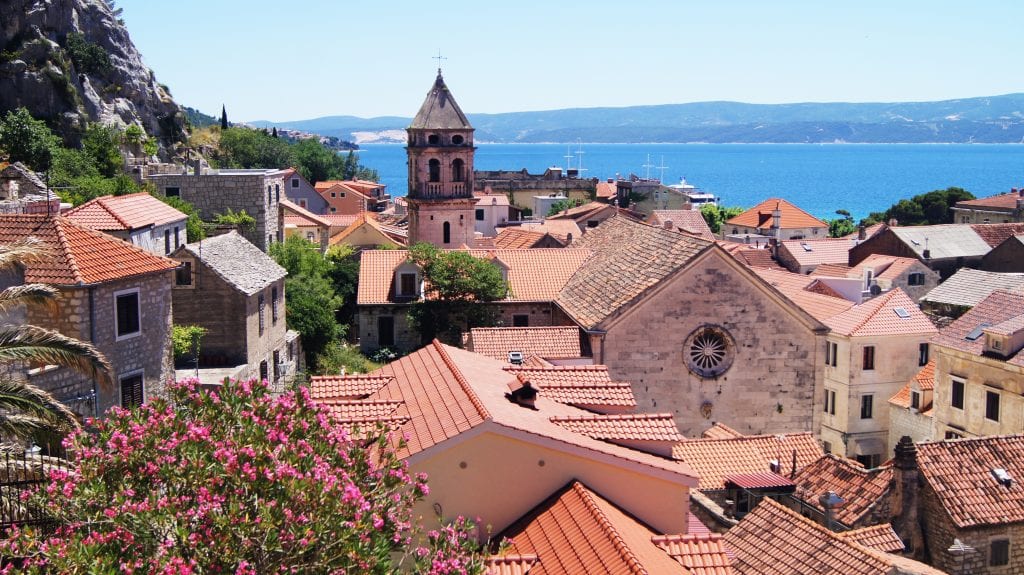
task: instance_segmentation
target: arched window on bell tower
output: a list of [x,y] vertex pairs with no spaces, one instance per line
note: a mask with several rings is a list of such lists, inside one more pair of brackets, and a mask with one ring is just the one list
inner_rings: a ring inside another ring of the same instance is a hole
[[432,183],[440,182],[441,169],[441,165],[439,159],[431,159],[428,164],[429,168],[429,182],[434,182]]
[[451,242],[451,226],[449,222],[445,221],[443,224],[443,243],[447,244]]
[[452,181],[456,182],[460,182],[464,181],[465,177],[465,162],[461,159],[455,159],[452,163]]

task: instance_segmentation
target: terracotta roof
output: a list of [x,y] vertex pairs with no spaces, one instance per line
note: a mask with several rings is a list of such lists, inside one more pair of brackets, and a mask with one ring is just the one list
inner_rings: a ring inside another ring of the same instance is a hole
[[507,361],[509,351],[520,351],[526,356],[538,356],[544,358],[577,358],[582,356],[580,344],[580,332],[577,326],[555,327],[519,327],[473,328],[464,339],[466,349],[495,359]]
[[6,215],[0,215],[0,245],[23,241],[31,237],[38,238],[52,253],[52,257],[25,265],[25,282],[70,286],[97,284],[145,274],[168,271],[177,267],[179,262],[158,256],[101,232],[90,229],[59,216],[50,217],[45,215]]
[[507,195],[499,193],[493,194],[487,194],[475,193],[473,197],[477,199],[477,206],[485,206],[489,205],[504,206],[510,206],[511,204]]
[[355,374],[346,376],[311,376],[308,388],[311,397],[315,399],[333,398],[338,399],[364,399],[394,379],[390,376]]
[[[997,290],[962,316],[940,331],[931,341],[935,344],[945,346],[974,355],[982,355],[986,337],[978,337],[974,339],[967,339],[968,335],[987,324],[993,326],[1007,320],[1024,314],[1024,293],[1014,293],[1001,290]],[[1004,361],[1013,365],[1024,366],[1024,353],[1018,352]]]
[[715,244],[703,240],[616,216],[585,233],[577,245],[592,250],[593,254],[565,284],[556,301],[564,311],[586,329],[594,327],[616,315],[639,299],[642,295],[691,261],[696,255]]
[[770,249],[759,248],[752,245],[720,240],[715,242],[728,252],[736,259],[748,267],[756,267],[788,271],[773,259]]
[[195,243],[186,244],[174,252],[174,256],[184,250],[202,262],[227,283],[246,295],[253,295],[287,275],[287,271],[275,262],[272,258],[235,231],[207,238]]
[[824,323],[836,333],[852,337],[921,334],[934,334],[939,332],[931,321],[918,307],[916,303],[899,288],[895,288],[881,295],[851,307],[846,310],[827,319],[822,319]]
[[881,524],[848,531],[836,533],[840,538],[880,551],[888,553],[899,553],[905,550],[905,545],[893,529],[890,523]]
[[617,193],[617,186],[615,182],[602,181],[597,183],[595,197],[608,199],[616,197]]
[[357,214],[322,214],[318,216],[329,223],[331,226],[348,227],[358,219],[359,215]]
[[922,302],[969,307],[973,307],[997,290],[1005,290],[1015,292],[1024,292],[1024,273],[1004,273],[983,271],[970,268],[961,268],[950,277],[927,293],[921,300]]
[[506,227],[498,230],[498,234],[494,239],[494,244],[497,249],[523,249],[532,248],[545,237],[544,233],[526,230],[515,227]]
[[542,233],[547,233],[566,244],[570,235],[577,240],[581,237],[580,229],[576,223],[570,220],[546,219],[539,222],[523,222],[519,227],[520,229]]
[[793,451],[797,456],[797,471],[820,458],[823,454],[820,446],[810,432],[775,435],[762,435],[742,436],[723,439],[691,439],[680,442],[673,449],[673,457],[689,464],[699,473],[701,490],[723,489],[726,477],[731,475],[769,471],[772,460],[780,463],[780,475],[788,477],[792,470]]
[[687,570],[651,541],[658,534],[579,482],[574,481],[538,506],[499,535],[497,539],[508,538],[512,540],[511,548],[518,553],[537,554],[540,562],[530,571],[530,575],[555,575],[674,574],[685,575]]
[[773,270],[761,268],[753,268],[754,272],[777,290],[784,296],[813,317],[823,322],[851,308],[855,305],[847,300],[809,290],[808,288],[819,280],[808,275],[798,274],[783,270]]
[[484,575],[528,575],[538,559],[536,555],[510,554],[502,554],[489,557],[485,559],[485,568]]
[[[605,215],[610,212],[617,212],[616,207],[606,203],[593,201],[586,204],[565,210],[555,215],[548,216],[547,220],[571,220],[577,222],[581,222],[601,215]],[[614,217],[615,213],[609,216]]]
[[797,495],[807,504],[819,511],[823,511],[817,497],[832,490],[846,501],[845,505],[835,511],[835,519],[847,526],[853,525],[869,512],[887,495],[893,474],[892,468],[888,466],[867,470],[855,461],[830,454],[826,454],[801,469],[793,479],[798,486]]
[[[918,465],[925,480],[955,524],[960,528],[984,525],[1010,524],[1024,522],[1024,435],[1013,435],[954,440],[918,444]],[[1004,469],[1012,479],[1010,486],[1001,485],[993,473],[993,469]]]
[[64,216],[76,223],[95,230],[108,231],[133,230],[150,226],[158,226],[175,222],[184,222],[188,216],[145,192],[118,196],[104,196],[93,199],[65,213]]
[[692,534],[666,535],[652,537],[652,542],[657,545],[688,570],[689,575],[734,575],[730,553],[726,550],[721,535],[716,533],[708,533]]
[[609,411],[620,411],[637,407],[631,384],[623,382],[612,382],[606,365],[532,367],[522,366],[505,366],[506,371],[523,375],[537,389],[539,394],[554,401],[603,413]]
[[1024,223],[1013,223],[985,224],[973,224],[969,226],[991,247],[995,247],[1014,236],[1024,234]]
[[608,441],[646,441],[673,442],[685,439],[679,432],[672,414],[665,413],[661,414],[642,413],[642,414],[585,415],[552,417],[551,421],[567,429],[596,439]]
[[710,241],[714,241],[715,237],[703,216],[700,210],[653,210],[647,222],[657,226],[663,226],[668,220],[672,222],[673,228],[690,233],[699,237]]
[[732,488],[733,486],[744,489],[774,489],[787,488],[791,491],[795,486],[795,482],[774,472],[768,471],[759,471],[751,473],[744,473],[729,475],[725,477],[725,484],[727,488]]
[[394,417],[396,411],[404,402],[398,401],[335,400],[320,400],[321,404],[326,405],[332,414],[339,422],[351,424],[356,423],[360,424],[389,423],[399,425],[407,421],[407,417]]
[[[912,381],[906,384],[894,395],[888,400],[890,404],[906,409],[911,408],[911,396],[912,386],[925,391],[933,390],[935,382],[934,374],[935,360],[931,359],[914,377]],[[932,411],[932,401],[924,401],[922,396],[922,403],[918,408],[922,415],[929,416]]]
[[357,232],[361,227],[366,226],[372,228],[384,236],[392,241],[394,246],[404,245],[406,241],[397,241],[404,240],[406,232],[403,230],[387,229],[387,227],[378,222],[373,214],[362,212],[355,219],[352,223],[343,230],[330,238],[329,244],[333,246],[343,242],[351,235]]
[[410,129],[453,129],[472,130],[471,125],[451,94],[443,79],[440,68],[436,79],[419,110],[409,126]]
[[[485,251],[470,249],[469,254],[479,258],[494,258],[507,266],[510,295],[504,301],[554,301],[559,292],[575,271],[591,253],[586,249],[552,249],[502,250]],[[358,305],[391,303],[394,270],[408,259],[408,252],[404,250],[367,250],[362,253],[357,298]]]
[[713,425],[702,433],[701,437],[707,439],[725,439],[741,437],[744,435],[743,434],[720,422],[715,422]]
[[882,279],[894,279],[919,262],[916,259],[879,254],[872,254],[852,268],[855,277],[863,277],[863,271],[868,268],[873,269],[873,274],[875,278]]
[[[286,210],[285,217],[285,222],[288,224],[290,219],[298,225],[313,225],[328,226],[332,225],[330,221],[319,215],[315,214],[304,208],[286,199],[282,199],[279,204]],[[299,224],[294,220],[299,219],[309,222],[306,224]]]
[[996,208],[1011,211],[1016,209],[1018,199],[1023,197],[1017,193],[1008,192],[986,197],[970,200],[966,200],[957,202],[954,207],[959,208]]
[[741,575],[786,575],[810,573],[836,575],[891,575],[910,573],[928,575],[944,573],[925,564],[875,550],[846,539],[766,497],[735,526],[723,536],[726,548],[736,553],[732,568]]
[[488,422],[492,430],[500,429],[518,436],[533,436],[545,438],[549,445],[561,445],[568,451],[577,452],[581,450],[603,457],[614,465],[642,466],[666,472],[682,484],[696,483],[693,471],[685,464],[572,432],[550,421],[552,417],[588,414],[581,409],[555,402],[540,394],[532,408],[518,405],[506,397],[511,382],[518,380],[517,375],[503,370],[504,364],[481,355],[444,345],[435,340],[432,344],[388,364],[371,374],[394,378],[367,398],[371,401],[400,401],[404,404],[388,417],[409,419],[398,430],[408,441],[396,451],[402,458],[424,451]]
[[772,224],[773,211],[777,209],[781,212],[780,225],[781,229],[790,229],[819,227],[828,228],[828,223],[814,217],[800,208],[784,199],[770,198],[750,209],[726,221],[723,225],[732,226],[742,226],[752,228],[769,228]]
[[840,238],[825,238],[821,239],[782,240],[780,249],[786,251],[798,265],[802,267],[826,264],[846,264],[849,259],[849,250],[857,244],[857,240],[851,240]]
[[811,273],[812,276],[823,277],[832,277],[843,278],[848,277],[852,269],[848,265],[842,264],[829,264],[827,263],[818,265]]

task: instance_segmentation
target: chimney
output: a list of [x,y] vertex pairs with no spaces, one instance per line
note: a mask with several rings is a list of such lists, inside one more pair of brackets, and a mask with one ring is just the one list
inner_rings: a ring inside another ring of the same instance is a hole
[[906,546],[905,554],[915,559],[922,558],[924,554],[923,535],[918,515],[919,505],[919,489],[920,481],[916,446],[910,436],[902,436],[895,448],[893,464],[894,472],[891,487],[891,522],[894,529]]
[[505,396],[512,402],[524,407],[535,408],[535,402],[537,395],[537,391],[525,377],[521,374],[517,374],[515,380],[508,384],[509,393]]
[[665,220],[663,224],[663,228],[667,230],[672,230],[674,229],[673,222],[672,220]]
[[925,247],[922,253],[923,258],[927,260],[928,259],[930,259],[930,250],[928,246],[928,238],[925,238]]
[[831,531],[834,531],[834,510],[841,508],[845,505],[846,501],[842,498],[838,496],[835,492],[830,490],[820,496],[818,500],[824,510],[825,518],[825,527]]
[[898,225],[898,221],[896,218],[892,218],[888,220],[888,226],[891,227],[897,227]]
[[861,223],[858,227],[858,235],[857,239],[860,241],[866,240],[866,226],[862,224]]

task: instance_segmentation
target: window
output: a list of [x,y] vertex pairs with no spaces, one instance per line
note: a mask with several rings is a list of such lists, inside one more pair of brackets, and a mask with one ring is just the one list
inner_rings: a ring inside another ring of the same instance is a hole
[[265,297],[262,293],[258,295],[258,312],[259,334],[262,335],[265,330]]
[[121,407],[128,409],[142,405],[144,401],[143,375],[141,372],[120,378],[120,389],[121,397],[120,401]]
[[292,178],[291,181],[291,187],[294,188],[298,188],[299,186],[299,182],[298,178]]
[[165,255],[170,253],[171,249],[170,230],[164,230]]
[[861,419],[871,419],[873,416],[873,395],[863,395],[861,398]]
[[440,139],[439,135],[435,134],[430,134],[427,139],[429,145],[435,145],[439,144],[440,140]]
[[278,313],[279,305],[278,289],[275,285],[272,288],[272,303],[271,307],[272,315],[272,324],[276,325],[279,316]]
[[267,189],[267,203],[272,205],[273,201],[272,190],[272,186],[268,184]]
[[529,314],[514,314],[512,320],[513,318],[513,327],[529,327]]
[[440,161],[436,159],[431,159],[428,163],[428,172],[429,182],[440,182]]
[[377,323],[378,331],[378,345],[382,347],[393,346],[395,341],[394,336],[394,316],[380,316]]
[[331,207],[330,209],[330,213],[336,213],[336,209],[335,207]]
[[998,393],[993,391],[986,391],[986,399],[985,418],[992,421],[999,421],[1000,397]]
[[464,137],[461,135],[456,135],[452,136],[451,140],[454,145],[460,145],[464,143]]
[[918,272],[909,274],[908,279],[908,286],[917,286],[924,285],[925,281],[924,282],[925,277],[923,273]]
[[273,365],[273,376],[275,381],[280,378],[280,352],[276,350],[272,353]]
[[268,365],[266,360],[260,361],[259,372],[259,376],[261,381],[266,381],[268,378]]
[[984,218],[982,223],[984,224],[988,224],[990,223],[990,219],[988,218]]
[[911,396],[910,407],[916,410],[920,409],[920,404],[921,394],[916,391],[911,391]]
[[825,364],[829,366],[836,367],[838,354],[837,343],[833,342],[826,342],[826,353]]
[[307,203],[306,199],[299,199],[299,203],[300,207],[305,208],[303,209],[307,208]]
[[832,446],[831,442],[825,441],[823,441],[822,444],[823,452],[827,454],[833,453],[832,452]]
[[140,334],[140,319],[139,290],[137,289],[115,292],[116,330],[116,340],[120,340]]
[[306,236],[308,237],[306,239],[311,242],[314,242],[315,236],[316,235],[312,232],[307,232]]
[[475,217],[476,221],[483,221],[485,218],[485,210],[483,209],[476,209],[475,212]]
[[280,188],[279,184],[275,184],[274,186],[275,192],[275,201],[279,203],[280,201]]
[[1004,566],[1009,564],[1009,539],[998,539],[991,542],[990,546],[989,565],[992,566]]
[[825,392],[824,413],[831,415],[835,415],[836,409],[836,395],[835,391],[826,389]]
[[405,297],[413,297],[417,295],[416,284],[416,273],[401,273],[399,279],[400,286],[399,295]]
[[964,402],[965,384],[962,380],[953,379],[951,388],[951,405],[953,408],[962,409],[964,408]]
[[165,187],[164,191],[165,197],[180,197],[180,187]]
[[336,192],[331,192],[331,197],[333,198],[337,197]]
[[175,273],[176,285],[181,286],[192,286],[192,262],[182,262],[180,267],[177,268]]
[[963,437],[960,433],[951,430],[947,430],[944,435],[944,439],[950,440],[951,439],[959,439]]
[[443,243],[447,244],[451,242],[451,226],[449,222],[443,222]]
[[857,455],[856,459],[865,469],[873,469],[878,467],[881,462],[881,454],[864,454],[862,455]]
[[455,159],[452,163],[452,181],[457,182],[463,182],[465,175],[465,165],[463,159]]
[[686,339],[683,349],[683,358],[691,372],[703,378],[718,377],[729,369],[734,359],[735,351],[735,343],[726,330],[718,326],[706,325],[695,329]]
[[175,228],[174,226],[174,248],[177,249],[180,245],[180,228],[176,226]]
[[924,366],[928,363],[929,359],[929,344],[926,342],[919,344],[919,366]]
[[346,193],[344,192],[339,192],[338,195],[339,198],[344,198],[346,197]]
[[873,370],[874,368],[875,350],[874,346],[865,346],[863,349],[863,370]]

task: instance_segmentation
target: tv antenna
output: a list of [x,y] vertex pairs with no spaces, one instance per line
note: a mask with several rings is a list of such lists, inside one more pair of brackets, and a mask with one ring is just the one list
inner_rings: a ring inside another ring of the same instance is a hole
[[431,58],[438,61],[438,71],[439,75],[441,73],[442,63],[443,60],[447,60],[449,58],[442,56],[441,49],[438,49],[438,55]]

